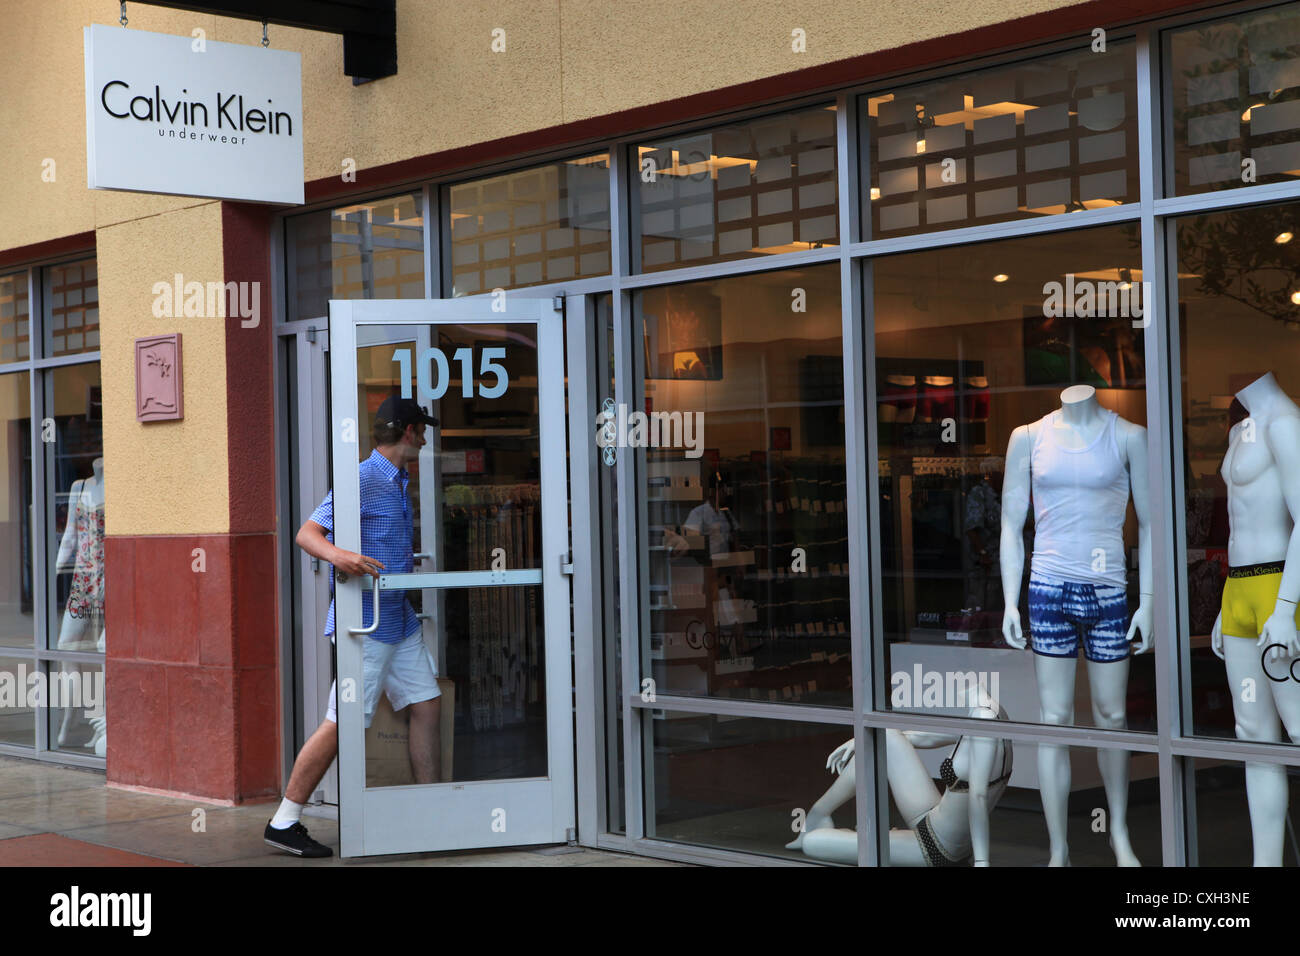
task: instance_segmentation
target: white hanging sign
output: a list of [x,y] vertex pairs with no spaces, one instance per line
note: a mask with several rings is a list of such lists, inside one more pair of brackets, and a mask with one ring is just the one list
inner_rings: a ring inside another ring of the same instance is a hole
[[299,205],[304,202],[301,61],[299,53],[97,25],[84,28],[86,94],[88,186],[94,189],[110,189]]

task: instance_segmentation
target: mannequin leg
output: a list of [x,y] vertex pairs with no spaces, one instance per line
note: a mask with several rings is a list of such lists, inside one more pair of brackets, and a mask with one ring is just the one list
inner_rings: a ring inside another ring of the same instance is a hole
[[[1049,866],[1069,866],[1067,826],[1071,773],[1068,746],[1040,744],[1038,748],[1038,766],[1039,786],[1049,838],[1050,853]],[[1034,654],[1035,669],[1040,699],[1040,716],[1043,723],[1060,725],[1071,724],[1074,720],[1074,693],[1077,658],[1053,657]]]
[[938,805],[941,795],[912,744],[901,731],[890,729],[886,731],[887,754],[887,774],[890,791],[898,810],[909,828],[914,828],[918,821]]
[[[1280,740],[1281,730],[1272,688],[1277,686],[1266,675],[1260,661],[1260,651],[1254,640],[1225,635],[1223,641],[1229,688],[1233,702],[1236,734],[1239,739],[1275,742]],[[1255,866],[1281,866],[1288,795],[1285,769],[1277,764],[1247,761],[1245,770],[1247,797],[1252,827]]]
[[[1110,749],[1098,749],[1097,756],[1099,769],[1102,777],[1108,805],[1110,843],[1115,855],[1118,866],[1141,866],[1132,848],[1127,828],[1127,805],[1130,769],[1130,754],[1126,751]],[[1126,729],[1126,703],[1129,667],[1129,658],[1118,661],[1099,662],[1087,661],[1094,724],[1100,729]]]
[[792,842],[786,845],[786,849],[805,849],[805,835],[814,830],[829,829],[834,827],[832,816],[834,811],[855,796],[855,757],[850,759],[845,767],[822,796],[815,802],[806,815],[803,827]]
[[914,830],[903,830],[894,828],[889,831],[889,849],[890,857],[889,862],[891,866],[921,867],[927,865],[918,837]]

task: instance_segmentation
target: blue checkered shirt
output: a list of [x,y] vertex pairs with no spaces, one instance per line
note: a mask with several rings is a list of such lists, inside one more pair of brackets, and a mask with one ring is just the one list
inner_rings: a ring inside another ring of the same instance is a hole
[[[359,465],[361,554],[383,563],[385,573],[406,573],[413,569],[413,523],[407,496],[408,472],[398,468],[376,450]],[[397,643],[420,630],[419,622],[404,591],[380,591],[380,625],[370,637],[384,643]],[[329,540],[334,541],[334,517],[332,489],[309,519],[325,529]],[[362,598],[362,626],[369,626],[373,619],[371,589],[367,585]],[[332,597],[324,634],[331,637],[335,632],[335,602]],[[331,567],[331,595],[334,590],[334,571]]]

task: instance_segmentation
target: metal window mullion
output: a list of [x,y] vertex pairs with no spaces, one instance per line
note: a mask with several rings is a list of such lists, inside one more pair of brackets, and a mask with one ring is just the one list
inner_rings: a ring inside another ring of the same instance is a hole
[[874,704],[871,683],[872,668],[866,665],[873,645],[869,624],[874,604],[870,583],[870,562],[859,560],[854,556],[869,554],[872,524],[869,520],[866,481],[868,452],[862,440],[867,430],[866,400],[863,393],[865,346],[859,263],[851,257],[851,245],[861,233],[857,99],[843,94],[838,98],[836,114],[838,237],[837,257],[839,266],[846,486],[846,519],[849,550],[850,650],[854,752],[862,758],[855,761],[855,808],[859,866],[878,866],[885,856],[879,834],[887,829],[888,803],[880,801],[882,779],[877,744],[879,737],[860,720],[860,715]]
[[575,572],[572,578],[574,689],[576,712],[575,735],[575,782],[577,798],[577,833],[579,841],[591,845],[605,826],[603,784],[605,779],[604,724],[600,718],[602,673],[598,664],[603,641],[600,562],[599,475],[600,462],[594,450],[589,423],[594,420],[600,363],[593,358],[598,337],[591,334],[594,301],[587,297],[573,297],[567,304],[565,319],[567,325],[569,426],[568,433],[572,564]]
[[[1151,733],[1125,730],[1111,730],[1081,725],[1058,725],[1006,720],[993,722],[986,719],[915,713],[911,711],[890,711],[864,714],[863,720],[871,728],[992,736],[1019,742],[1078,746],[1101,750],[1119,749],[1155,754],[1159,748],[1157,736]],[[991,732],[990,726],[996,726],[996,732]]]
[[625,277],[621,280],[622,287],[627,289],[680,284],[703,280],[713,280],[756,273],[778,271],[809,267],[824,263],[838,262],[841,254],[840,247],[836,245],[820,248],[768,255],[751,256],[728,261],[652,271]]
[[[890,238],[875,239],[852,243],[849,251],[852,256],[883,255],[926,250],[950,246],[1068,231],[1139,220],[1142,213],[1139,204],[1128,204],[1066,214],[1047,216],[1035,219],[1021,219]],[[805,252],[784,255],[809,255]]]
[[[644,808],[640,714],[633,710],[627,698],[633,688],[640,689],[640,666],[639,641],[642,599],[639,592],[637,516],[638,512],[633,459],[627,448],[618,448],[615,469],[617,482],[620,595],[620,636],[624,693],[621,705],[623,711],[625,832],[630,841],[640,839],[644,834]],[[615,403],[627,403],[633,380],[632,325],[630,295],[617,289],[612,297],[615,362]]]
[[1140,223],[1142,270],[1154,300],[1144,303],[1147,324],[1144,332],[1148,450],[1148,490],[1152,556],[1152,602],[1157,645],[1155,651],[1158,764],[1163,864],[1167,866],[1182,865],[1186,860],[1180,784],[1176,778],[1182,762],[1176,763],[1170,744],[1181,713],[1172,685],[1179,670],[1180,623],[1176,590],[1184,584],[1176,570],[1186,565],[1176,557],[1186,552],[1175,545],[1182,540],[1178,518],[1179,504],[1184,501],[1181,470],[1171,466],[1182,458],[1174,453],[1179,444],[1174,426],[1179,376],[1171,374],[1170,326],[1177,311],[1169,306],[1177,300],[1176,269],[1168,270],[1163,239],[1155,215],[1155,202],[1162,189],[1162,138],[1160,132],[1159,59],[1151,44],[1150,30],[1141,30],[1137,45],[1138,152],[1141,219]]
[[1157,199],[1155,203],[1155,214],[1162,216],[1182,215],[1230,209],[1245,206],[1300,199],[1300,181],[1288,181],[1231,188],[1210,193],[1202,193]]
[[[49,593],[47,539],[53,527],[52,496],[47,494],[48,453],[42,434],[46,408],[44,383],[47,375],[33,368],[29,373],[29,407],[31,414],[31,516],[33,619],[33,645],[31,649],[33,664],[39,670],[43,665],[38,655],[47,645],[46,639],[55,596]],[[35,710],[35,752],[40,753],[49,751],[48,707],[43,703]]]
[[631,196],[628,159],[631,146],[612,144],[608,147],[609,177],[608,175],[611,257],[611,274],[618,279],[625,279],[630,273],[630,226]]
[[713,715],[769,719],[805,723],[819,723],[835,725],[850,725],[856,721],[850,708],[833,707],[818,705],[782,704],[743,698],[658,694],[653,702],[641,699],[639,688],[625,694],[626,701],[634,709],[650,711],[665,710]]

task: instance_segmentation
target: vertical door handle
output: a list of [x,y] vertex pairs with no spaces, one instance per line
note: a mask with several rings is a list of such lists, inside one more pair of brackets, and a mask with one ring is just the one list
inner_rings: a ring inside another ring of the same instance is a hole
[[380,622],[380,613],[379,590],[380,580],[378,576],[372,576],[372,595],[373,617],[372,623],[369,627],[357,628],[348,628],[350,635],[357,636],[367,635],[375,632]]

